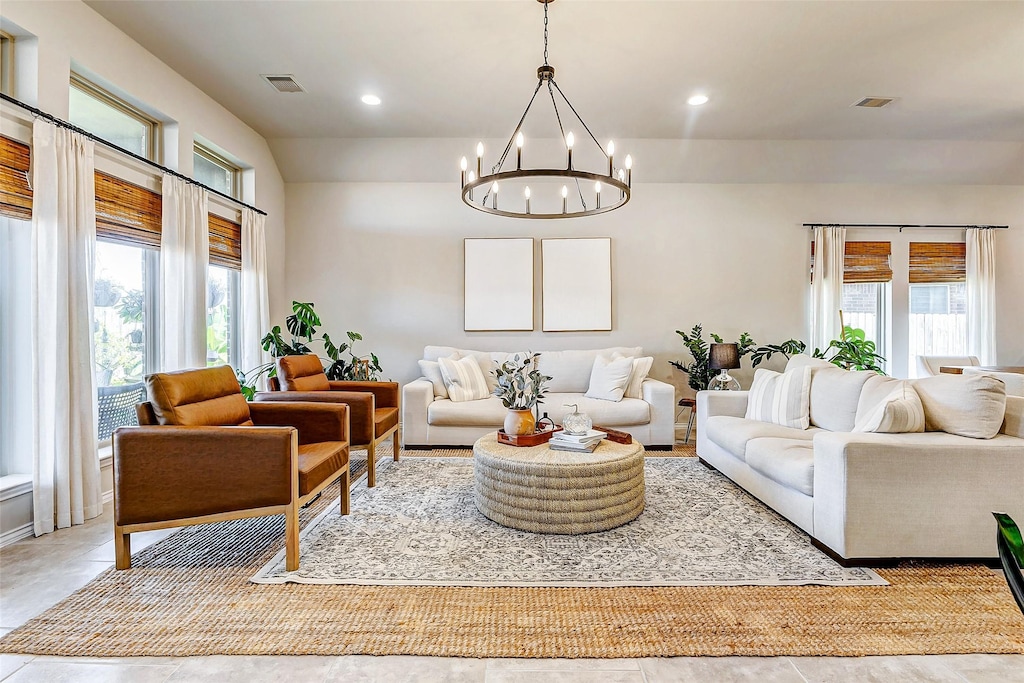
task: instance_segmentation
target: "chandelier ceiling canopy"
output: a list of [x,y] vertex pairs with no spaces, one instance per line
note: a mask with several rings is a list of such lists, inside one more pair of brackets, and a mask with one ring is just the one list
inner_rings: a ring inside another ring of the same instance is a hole
[[[632,158],[626,154],[622,167],[616,168],[613,141],[603,147],[555,81],[555,69],[548,62],[548,5],[555,0],[536,0],[544,5],[544,64],[537,69],[538,82],[527,106],[501,154],[488,173],[484,173],[484,147],[481,141],[476,147],[476,170],[470,169],[466,156],[461,159],[461,199],[472,208],[492,214],[517,218],[542,219],[573,218],[607,212],[625,205],[630,197]],[[555,168],[529,168],[523,166],[525,140],[522,129],[541,88],[547,89],[564,148],[565,167]],[[562,115],[570,112],[608,165],[597,172],[573,168],[573,152],[576,141],[574,132],[563,124]],[[568,112],[559,110],[559,99],[567,106]],[[514,169],[509,157],[514,146],[515,150]]]

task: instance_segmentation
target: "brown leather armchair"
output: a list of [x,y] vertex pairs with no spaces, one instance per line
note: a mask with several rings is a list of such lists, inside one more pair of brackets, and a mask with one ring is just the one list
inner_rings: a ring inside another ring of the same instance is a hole
[[247,404],[231,367],[222,367],[155,374],[145,377],[149,401],[137,405],[140,427],[120,427],[113,433],[114,525],[116,568],[131,568],[130,533],[141,531],[278,514],[286,516],[286,569],[294,572],[299,566],[299,508],[340,477],[340,514],[349,514],[350,490],[348,428],[348,407],[341,404],[277,403]]
[[283,356],[276,360],[276,376],[268,380],[270,391],[256,393],[255,402],[286,401],[344,403],[350,407],[350,439],[352,448],[366,448],[368,464],[367,486],[375,487],[375,453],[377,445],[391,435],[393,442],[393,460],[399,461],[399,384],[394,382],[354,381],[329,381],[320,360],[315,354]]

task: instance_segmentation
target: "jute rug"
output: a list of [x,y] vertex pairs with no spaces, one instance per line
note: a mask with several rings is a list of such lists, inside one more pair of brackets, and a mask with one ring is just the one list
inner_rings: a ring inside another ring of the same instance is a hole
[[334,503],[304,529],[301,541],[301,565],[297,571],[286,572],[283,550],[251,579],[257,583],[473,586],[570,586],[574,587],[718,585],[886,585],[871,569],[844,568],[811,545],[808,536],[723,476],[701,465],[695,458],[648,457],[645,468],[645,509],[635,521],[604,532],[575,535],[536,534],[508,528],[485,518],[474,502],[474,462],[469,458],[412,458],[395,463],[388,458],[381,463],[378,486],[369,490],[363,482],[353,488],[351,514],[342,517]]
[[[1024,653],[1024,622],[1001,575],[979,565],[907,565],[877,572],[892,585],[861,587],[795,586],[724,586],[576,588],[515,588],[392,586],[254,585],[247,579],[283,546],[284,523],[282,518],[266,518],[188,528],[135,555],[131,571],[107,571],[78,592],[0,640],[0,651],[63,656],[162,656],[288,654],[393,654],[482,657],[625,657],[707,655],[878,655],[958,653]],[[302,513],[304,522],[314,519],[328,502],[326,495]]]

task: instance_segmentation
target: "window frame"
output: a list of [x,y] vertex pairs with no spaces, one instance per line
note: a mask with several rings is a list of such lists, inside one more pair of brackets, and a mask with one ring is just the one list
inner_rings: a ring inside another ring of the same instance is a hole
[[[230,191],[224,194],[236,200],[241,200],[241,185],[242,169],[225,157],[199,142],[194,140],[193,147],[193,152],[194,156],[199,156],[228,172],[230,179]],[[196,175],[193,169],[193,178]]]
[[15,47],[16,37],[4,31],[0,31],[0,92],[10,96],[14,96],[15,88]]
[[147,131],[146,150],[146,159],[160,164],[161,149],[160,140],[161,123],[149,115],[77,73],[72,72],[70,78],[70,87],[77,90],[123,114],[128,116],[145,126]]

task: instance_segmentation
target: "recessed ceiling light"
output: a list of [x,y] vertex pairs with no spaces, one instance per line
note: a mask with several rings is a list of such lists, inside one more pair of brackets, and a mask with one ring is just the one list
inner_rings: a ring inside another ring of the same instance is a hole
[[709,100],[708,96],[701,94],[697,94],[688,98],[687,102],[689,105],[696,106],[702,105],[708,102]]
[[381,100],[378,96],[371,94],[366,94],[361,97],[361,101],[367,105],[376,106],[381,104]]

